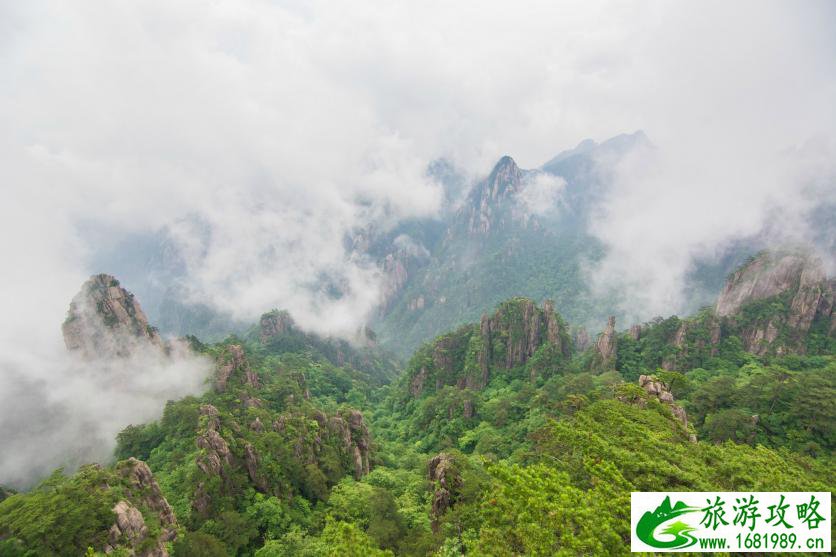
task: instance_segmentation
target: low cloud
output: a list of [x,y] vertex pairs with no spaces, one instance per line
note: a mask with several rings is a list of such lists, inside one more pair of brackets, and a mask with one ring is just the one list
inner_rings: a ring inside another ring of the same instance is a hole
[[695,291],[689,277],[697,261],[708,263],[716,262],[741,243],[760,246],[807,246],[816,250],[833,272],[833,205],[826,206],[827,199],[836,199],[836,154],[825,145],[816,142],[792,149],[760,151],[757,147],[732,148],[729,137],[715,141],[713,148],[670,145],[666,148],[646,146],[636,149],[610,169],[611,176],[607,196],[597,208],[591,224],[591,232],[605,244],[607,251],[603,259],[587,269],[594,291],[601,296],[616,294],[619,310],[633,323],[657,316],[693,310],[692,301],[706,297]]
[[525,216],[543,216],[560,208],[562,194],[566,186],[566,181],[561,177],[541,172],[537,172],[526,177],[522,189],[516,196],[516,200]]
[[[25,391],[51,415],[102,417],[118,407],[90,415],[80,400],[84,388],[119,401],[119,392],[97,390],[101,377],[70,381],[75,366],[66,363],[59,331],[70,298],[88,275],[111,270],[90,267],[96,253],[128,236],[167,230],[186,274],[180,287],[188,298],[248,321],[273,307],[288,308],[303,327],[334,333],[356,330],[379,300],[381,280],[375,264],[344,249],[345,236],[356,230],[385,230],[402,219],[438,215],[444,198],[442,188],[426,175],[429,162],[444,157],[470,175],[484,175],[501,154],[511,153],[523,168],[533,168],[585,137],[603,138],[642,128],[658,148],[624,160],[592,225],[609,254],[590,274],[602,290],[618,285],[637,317],[673,310],[683,297],[683,280],[695,257],[711,256],[736,239],[760,233],[781,240],[810,237],[832,247],[832,232],[810,231],[807,216],[832,195],[833,131],[836,127],[834,3],[724,2],[649,2],[623,7],[606,1],[460,2],[357,1],[349,3],[204,0],[70,3],[54,0],[0,3],[0,121],[0,163],[4,201],[0,205],[0,316],[0,397]],[[531,189],[531,211],[548,206],[559,188],[555,181]],[[137,416],[188,389],[174,385],[142,399]],[[10,446],[12,415],[2,413],[0,447]]]
[[174,400],[190,394],[198,394],[205,390],[211,364],[207,359],[180,349],[167,356],[154,347],[136,348],[131,357],[92,362],[67,353],[43,354],[0,358],[0,421],[3,425],[2,450],[0,454],[0,478],[3,484],[24,489],[59,466],[69,471],[81,464],[91,462],[107,463],[112,458],[117,433],[129,424],[141,424],[159,417],[167,400]]

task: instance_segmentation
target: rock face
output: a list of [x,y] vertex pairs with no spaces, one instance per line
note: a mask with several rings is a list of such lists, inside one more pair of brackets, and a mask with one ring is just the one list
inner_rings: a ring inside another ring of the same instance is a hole
[[440,453],[428,461],[428,478],[434,486],[431,509],[431,524],[434,532],[438,531],[440,517],[458,501],[463,483],[460,473],[456,466],[454,458],[449,453]]
[[93,276],[85,282],[80,291],[72,300],[67,317],[62,327],[65,344],[68,350],[79,353],[86,359],[128,356],[140,347],[151,346],[162,349],[163,342],[157,330],[149,324],[147,318],[134,295],[121,287],[119,281],[112,276],[103,274]]
[[262,344],[266,344],[272,338],[283,334],[291,330],[294,326],[294,321],[288,312],[284,311],[273,310],[262,315],[260,320],[259,329],[259,336]]
[[573,339],[575,350],[578,352],[584,352],[591,346],[591,342],[588,331],[585,327],[581,326],[574,331]]
[[327,424],[330,432],[341,439],[343,449],[350,457],[354,467],[354,477],[358,480],[370,472],[370,448],[371,444],[369,431],[364,421],[362,413],[356,410],[347,410],[329,420]]
[[[218,510],[214,503],[241,488],[240,480],[244,472],[250,485],[260,492],[279,497],[293,496],[295,487],[276,473],[275,454],[271,452],[277,441],[286,445],[292,452],[294,459],[304,466],[321,468],[327,463],[332,466],[335,455],[342,464],[342,471],[351,474],[358,480],[369,473],[371,466],[371,437],[361,411],[346,409],[331,417],[318,410],[311,414],[295,411],[285,412],[270,420],[254,419],[247,427],[243,427],[233,418],[225,414],[222,430],[221,415],[217,408],[209,404],[200,406],[200,414],[196,445],[201,450],[196,457],[197,475],[195,479],[196,487],[192,497],[192,507],[195,515],[205,518],[211,517]],[[322,468],[328,471],[330,481],[336,471],[332,468]]]
[[548,344],[565,357],[569,357],[571,353],[568,330],[554,310],[554,304],[547,300],[541,310],[531,299],[516,298],[502,304],[492,316],[483,318],[479,328],[480,342],[475,344],[479,349],[476,353],[478,369],[481,374],[478,384],[469,386],[482,389],[488,382],[488,371],[492,366],[509,369],[526,364],[543,345]]
[[[740,327],[739,334],[747,351],[761,356],[768,353],[805,352],[805,337],[815,321],[825,322],[825,328],[831,335],[834,330],[834,281],[827,279],[821,260],[809,254],[796,252],[773,253],[763,252],[730,275],[715,305],[715,314]],[[773,311],[749,311],[757,302],[764,303],[774,301],[785,308]]]
[[[673,415],[682,423],[683,427],[687,430],[688,426],[688,421],[686,411],[680,406],[675,403],[674,398],[668,387],[662,382],[650,376],[640,375],[639,380],[639,386],[648,394],[655,397],[661,402],[669,407]],[[697,442],[696,435],[692,434],[688,434],[691,442]]]
[[253,371],[247,359],[242,346],[237,344],[227,346],[224,351],[218,359],[218,364],[215,377],[215,388],[217,392],[224,392],[227,388],[229,381],[233,379],[238,379],[244,384],[253,388],[259,388],[260,384],[257,374]]
[[381,300],[378,311],[380,315],[385,315],[389,310],[391,305],[407,282],[409,278],[408,266],[407,265],[408,260],[406,255],[398,251],[386,255],[383,260],[381,266],[384,279],[381,290]]
[[[233,465],[234,459],[227,442],[220,434],[220,416],[217,408],[209,404],[205,404],[200,407],[200,416],[201,426],[196,441],[197,446],[202,450],[196,459],[196,465],[208,478],[219,477],[223,484],[227,478],[227,468]],[[202,481],[197,485],[192,502],[192,507],[199,516],[207,516],[211,506],[212,499],[207,490],[207,482]]]
[[547,301],[541,310],[531,299],[515,298],[501,304],[493,315],[484,315],[478,325],[465,326],[438,338],[431,344],[425,346],[410,363],[409,393],[414,397],[418,397],[428,388],[440,389],[446,385],[456,386],[461,389],[482,390],[489,381],[492,370],[503,369],[507,370],[524,365],[540,350],[546,346],[557,359],[565,359],[571,356],[571,344],[568,329],[554,309],[553,304]]
[[824,273],[820,262],[803,255],[791,254],[776,256],[767,253],[763,253],[740,268],[729,277],[715,305],[715,310],[718,316],[723,317],[737,313],[741,306],[749,302],[769,298],[799,287],[799,282],[803,274],[806,283],[815,283],[824,279]]
[[[163,495],[149,468],[145,463],[133,458],[117,464],[117,471],[125,481],[125,491],[128,498],[118,501],[112,510],[116,516],[115,522],[108,532],[108,545],[103,548],[108,554],[118,548],[130,548],[130,554],[140,557],[169,557],[164,543],[176,538],[177,522],[172,509]],[[149,532],[145,519],[138,506],[156,514],[162,531],[156,540],[148,540]]]
[[610,316],[605,329],[599,336],[596,343],[597,362],[601,369],[608,370],[615,367],[617,345],[615,327],[615,316]]
[[512,196],[521,189],[523,172],[510,156],[504,156],[497,163],[488,178],[476,185],[470,195],[469,202],[465,209],[465,215],[468,231],[472,234],[486,234],[496,227],[495,213],[501,201]]

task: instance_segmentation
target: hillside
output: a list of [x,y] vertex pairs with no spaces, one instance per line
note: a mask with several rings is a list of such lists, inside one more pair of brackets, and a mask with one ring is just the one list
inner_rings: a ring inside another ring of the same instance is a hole
[[[211,382],[203,394],[168,402],[161,420],[127,427],[119,435],[113,464],[84,466],[69,477],[58,471],[29,492],[0,491],[0,555],[74,555],[116,551],[145,556],[235,555],[276,556],[373,555],[617,555],[629,553],[629,499],[631,491],[672,490],[832,491],[836,483],[836,362],[834,344],[833,284],[814,257],[801,252],[762,253],[731,274],[715,305],[687,318],[672,317],[619,330],[613,318],[596,338],[584,343],[555,305],[515,296],[473,322],[443,334],[419,348],[392,384],[393,368],[365,332],[366,346],[344,344],[299,331],[287,313],[270,311],[245,335],[207,346],[192,338],[190,347],[215,361]],[[105,289],[110,301],[97,306],[109,316],[116,301],[134,300],[117,289]],[[120,339],[121,325],[112,321],[111,333]]]

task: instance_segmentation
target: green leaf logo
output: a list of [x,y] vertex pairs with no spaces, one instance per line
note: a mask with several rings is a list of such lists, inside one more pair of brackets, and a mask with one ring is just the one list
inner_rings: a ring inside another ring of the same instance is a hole
[[660,535],[672,535],[673,539],[666,541],[659,540],[654,537],[655,531],[661,525],[676,517],[687,513],[700,511],[698,507],[690,507],[681,501],[672,506],[669,495],[653,512],[645,512],[636,527],[637,537],[646,544],[653,547],[663,549],[679,549],[689,547],[697,542],[696,538],[689,533],[696,529],[681,521],[674,522],[661,531]]

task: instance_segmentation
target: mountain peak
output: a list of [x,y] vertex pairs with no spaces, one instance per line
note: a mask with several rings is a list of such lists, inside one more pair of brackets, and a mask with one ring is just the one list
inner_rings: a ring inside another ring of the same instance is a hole
[[123,288],[115,277],[105,274],[98,274],[93,276],[84,283],[80,291],[72,300],[67,318],[62,327],[66,347],[71,351],[78,351],[86,358],[96,358],[116,355],[127,356],[139,343],[162,347],[163,342],[157,330],[149,324],[146,316],[134,295]]
[[508,155],[504,155],[498,160],[493,169],[492,174],[503,168],[508,168],[512,169],[517,168],[516,163],[512,157]]
[[499,159],[488,177],[474,187],[469,196],[470,204],[467,209],[468,227],[471,233],[486,233],[493,228],[493,224],[495,208],[503,201],[520,190],[523,172],[509,155],[505,155]]

